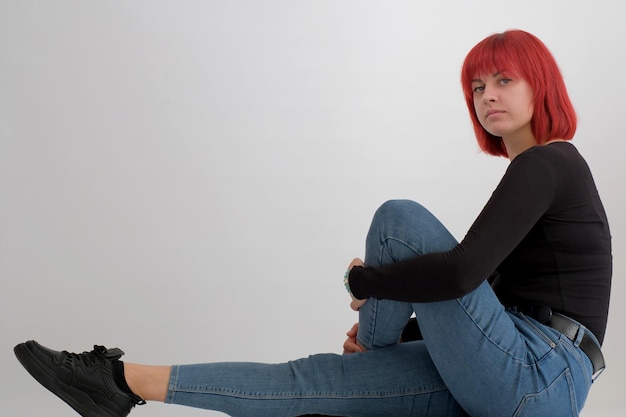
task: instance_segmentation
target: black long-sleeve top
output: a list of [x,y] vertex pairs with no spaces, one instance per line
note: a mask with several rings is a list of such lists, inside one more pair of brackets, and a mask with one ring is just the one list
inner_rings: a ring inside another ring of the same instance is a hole
[[567,142],[554,142],[547,145],[535,146],[514,158],[498,186],[462,241],[450,251],[427,254],[384,266],[353,268],[349,276],[350,289],[356,298],[363,299],[371,297],[409,302],[429,302],[457,298],[467,294],[496,272],[498,277],[492,285],[497,296],[504,306],[547,306],[578,321],[591,330],[601,343],[604,337],[608,312],[612,271],[611,238],[606,215],[588,165],[573,145]]

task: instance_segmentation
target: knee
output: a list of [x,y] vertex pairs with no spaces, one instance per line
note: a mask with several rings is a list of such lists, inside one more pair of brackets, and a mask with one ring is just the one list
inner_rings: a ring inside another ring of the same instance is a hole
[[390,200],[381,205],[374,216],[367,238],[368,247],[374,248],[384,242],[399,241],[412,247],[416,253],[438,252],[451,249],[456,244],[456,240],[431,212],[417,202],[406,200]]
[[404,219],[420,217],[425,214],[431,215],[424,207],[415,201],[407,200],[388,200],[379,207],[375,213],[373,223],[380,225],[386,224],[391,225],[397,224],[401,225],[405,223]]
[[428,222],[429,212],[418,203],[408,200],[390,200],[381,205],[376,211],[366,238],[366,265],[377,265],[394,262],[423,252],[421,243],[428,239],[424,235],[424,228],[420,225]]
[[405,229],[408,225],[408,219],[420,217],[425,210],[421,205],[413,201],[407,200],[389,200],[382,204],[376,211],[373,217],[368,234],[368,241],[373,239],[377,241],[389,236],[396,235],[400,230]]

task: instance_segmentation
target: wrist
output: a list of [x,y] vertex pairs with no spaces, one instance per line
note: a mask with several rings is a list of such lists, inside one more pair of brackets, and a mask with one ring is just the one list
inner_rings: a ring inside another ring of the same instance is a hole
[[352,296],[353,294],[350,285],[350,274],[354,268],[362,268],[362,266],[356,265],[349,268],[347,269],[344,275],[344,285],[348,293]]

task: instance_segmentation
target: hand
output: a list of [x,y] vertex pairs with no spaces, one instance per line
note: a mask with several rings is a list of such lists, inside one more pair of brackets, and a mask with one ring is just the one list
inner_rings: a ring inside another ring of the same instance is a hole
[[351,309],[355,311],[359,311],[360,307],[361,307],[366,303],[367,299],[360,300],[355,298],[352,294],[351,296],[352,298],[352,300],[350,304]]
[[352,327],[346,334],[348,337],[343,345],[343,354],[349,354],[359,352],[363,352],[366,350],[357,343],[356,338],[358,330],[358,323],[355,323]]
[[350,270],[354,267],[356,266],[360,267],[364,267],[364,262],[359,258],[354,258],[350,264],[348,268],[348,270]]
[[[355,311],[359,311],[360,307],[364,305],[367,300],[367,299],[360,300],[356,298],[350,293],[352,300],[350,304],[350,307]],[[364,262],[359,258],[354,258],[350,264],[348,268],[348,272],[349,271],[354,267],[356,266],[360,267],[364,267]]]

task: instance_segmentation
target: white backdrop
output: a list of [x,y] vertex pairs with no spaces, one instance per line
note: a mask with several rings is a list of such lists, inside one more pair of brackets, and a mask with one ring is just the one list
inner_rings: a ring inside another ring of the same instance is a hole
[[[356,1],[60,0],[55,1],[4,0],[0,1],[0,412],[2,416],[67,416],[73,412],[33,381],[13,358],[12,346],[31,337],[51,347],[83,352],[95,343],[124,348],[127,361],[161,364],[228,360],[283,361],[318,352],[340,352],[345,332],[356,319],[341,281],[346,266],[353,257],[363,255],[364,238],[373,210],[388,198],[410,198],[426,204],[461,239],[504,171],[508,161],[478,153],[460,88],[459,69],[467,51],[487,35],[513,27],[528,30],[544,40],[559,61],[581,120],[575,143],[590,163],[610,219],[614,238],[614,289],[605,351],[609,368],[593,389],[584,416],[620,415],[625,365],[623,350],[625,224],[623,142],[626,52],[625,3],[618,0],[582,1]],[[153,404],[136,409],[132,415],[168,416],[219,415],[213,412]]]

